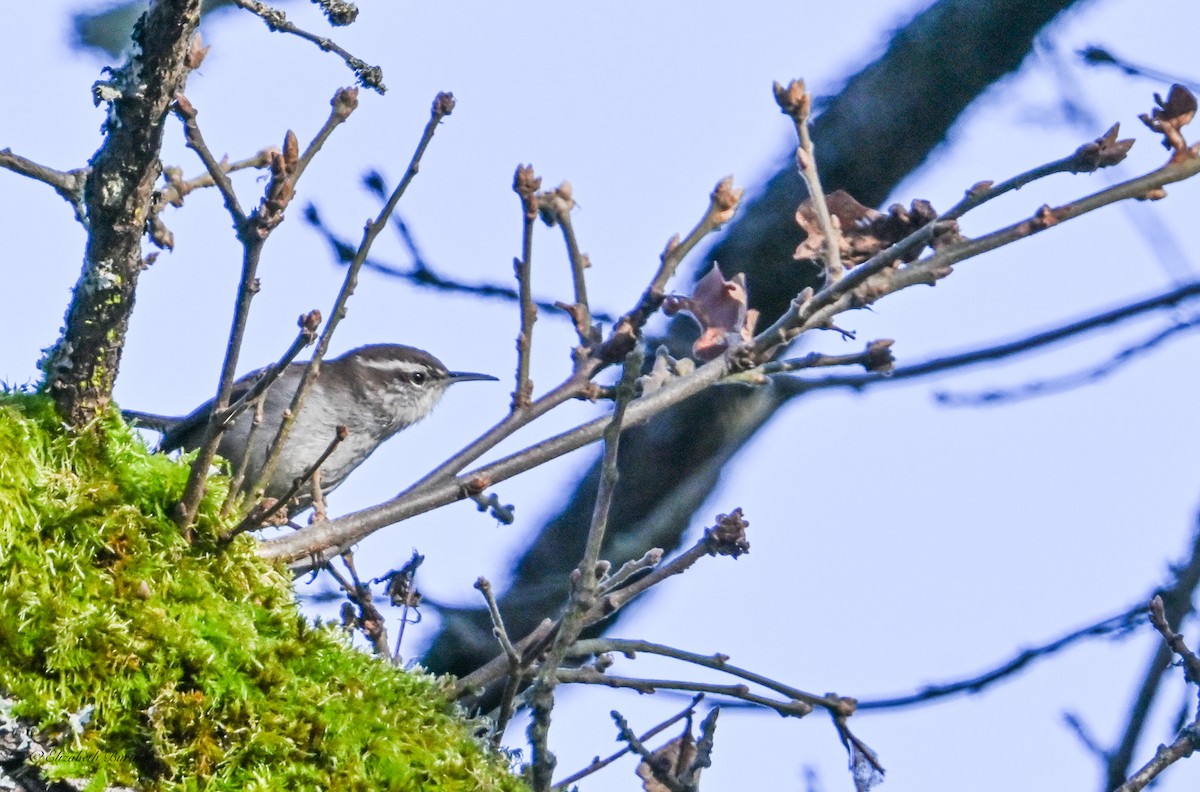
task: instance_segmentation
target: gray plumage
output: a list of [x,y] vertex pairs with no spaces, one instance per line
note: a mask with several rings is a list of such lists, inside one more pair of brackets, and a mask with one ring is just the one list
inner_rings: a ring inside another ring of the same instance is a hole
[[[337,358],[325,361],[294,423],[279,463],[264,491],[267,497],[282,498],[329,446],[340,424],[350,432],[321,467],[322,492],[331,492],[383,442],[429,414],[452,382],[497,379],[488,375],[449,371],[438,359],[423,350],[396,344],[377,344],[357,348]],[[269,448],[297,390],[307,363],[292,363],[268,389],[263,406],[263,420],[250,439],[254,408],[246,409],[223,434],[217,452],[236,467],[242,459],[248,441],[253,445],[247,459],[243,488],[252,487],[264,465]],[[124,417],[135,425],[162,432],[160,451],[193,450],[201,445],[213,403],[209,401],[185,417],[173,417],[123,410]],[[250,390],[269,369],[260,369],[239,379],[234,386],[231,404]],[[290,514],[295,514],[311,504],[311,488],[302,486]]]

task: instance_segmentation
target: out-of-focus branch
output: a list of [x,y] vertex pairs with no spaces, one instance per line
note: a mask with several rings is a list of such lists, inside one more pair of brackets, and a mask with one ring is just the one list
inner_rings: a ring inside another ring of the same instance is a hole
[[[438,270],[415,249],[412,233],[404,224],[398,213],[394,213],[393,220],[413,257],[412,267],[402,268],[376,259],[368,258],[363,267],[386,276],[403,280],[417,287],[441,292],[470,295],[474,297],[520,303],[519,290],[496,283],[462,281],[451,277]],[[353,259],[357,247],[351,244],[337,234],[325,224],[316,206],[310,203],[305,209],[304,218],[325,240],[339,264],[349,264]],[[552,301],[534,299],[533,304],[539,312],[555,317],[571,318],[566,309]],[[611,324],[613,318],[610,314],[597,312],[593,314],[593,319]]]
[[949,372],[979,364],[994,362],[1035,350],[1097,330],[1113,326],[1148,313],[1178,306],[1200,296],[1200,280],[1174,288],[1148,298],[1136,301],[1040,332],[1022,336],[1012,341],[955,354],[935,357],[912,364],[899,366],[889,372],[836,375],[817,378],[788,377],[775,379],[775,390],[783,397],[799,396],[813,391],[832,388],[845,388],[862,391],[870,387]]
[[1127,633],[1141,624],[1140,619],[1146,612],[1146,605],[1140,604],[1120,613],[1066,634],[1046,643],[1023,650],[1009,660],[985,672],[969,678],[924,687],[911,694],[886,698],[859,700],[858,711],[904,708],[927,703],[950,696],[977,693],[1021,671],[1033,663],[1048,658],[1065,649],[1087,639]]
[[1083,61],[1090,66],[1112,67],[1127,75],[1140,77],[1157,83],[1182,84],[1197,92],[1200,92],[1200,81],[1194,79],[1141,64],[1136,64],[1114,54],[1109,50],[1103,47],[1095,45],[1090,45],[1077,52]]
[[1096,383],[1124,366],[1145,355],[1177,336],[1200,328],[1200,317],[1193,317],[1187,320],[1174,323],[1141,342],[1124,348],[1102,363],[1084,370],[1065,374],[1046,379],[1031,381],[1015,387],[1004,389],[992,389],[971,393],[941,392],[934,395],[938,402],[949,407],[973,407],[1006,404],[1053,394]]

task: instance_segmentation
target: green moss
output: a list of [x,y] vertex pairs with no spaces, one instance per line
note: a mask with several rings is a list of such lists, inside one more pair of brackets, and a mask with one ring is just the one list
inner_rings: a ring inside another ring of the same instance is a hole
[[471,737],[471,726],[456,716],[437,679],[401,671],[351,648],[338,630],[310,625],[297,611],[288,577],[255,558],[253,540],[246,536],[223,548],[211,539],[222,529],[215,515],[223,494],[219,480],[203,504],[193,545],[186,543],[167,516],[186,484],[186,466],[152,453],[116,418],[99,432],[77,435],[64,431],[47,397],[0,394],[0,692],[17,702],[15,713],[35,723],[61,750],[48,756],[42,767],[50,776],[73,776],[155,790],[515,790],[523,788],[500,756],[491,755]]

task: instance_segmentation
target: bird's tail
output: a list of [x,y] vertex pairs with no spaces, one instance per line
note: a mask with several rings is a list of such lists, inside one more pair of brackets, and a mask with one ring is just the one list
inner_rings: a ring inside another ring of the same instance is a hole
[[183,418],[179,417],[158,415],[131,410],[122,410],[122,417],[134,427],[150,429],[165,434],[170,432],[182,423]]

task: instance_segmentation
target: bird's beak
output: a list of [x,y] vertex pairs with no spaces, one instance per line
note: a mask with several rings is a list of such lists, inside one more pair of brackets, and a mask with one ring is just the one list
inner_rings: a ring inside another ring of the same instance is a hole
[[491,375],[468,372],[449,372],[447,379],[448,383],[468,381],[498,381],[498,378]]

